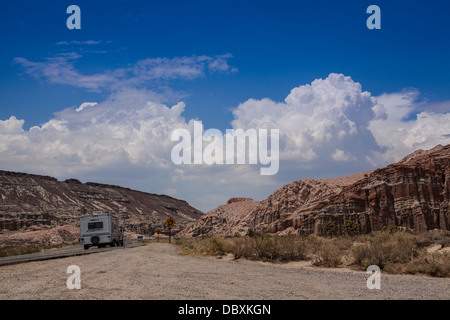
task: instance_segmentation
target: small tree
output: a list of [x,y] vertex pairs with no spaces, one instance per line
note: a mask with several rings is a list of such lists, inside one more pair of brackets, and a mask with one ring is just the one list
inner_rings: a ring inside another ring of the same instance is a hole
[[360,234],[360,224],[352,220],[346,220],[342,226],[341,232],[343,233],[341,234],[352,236],[359,234]]
[[324,235],[331,237],[337,233],[337,227],[334,221],[330,220],[329,220],[325,222],[322,227],[322,231]]

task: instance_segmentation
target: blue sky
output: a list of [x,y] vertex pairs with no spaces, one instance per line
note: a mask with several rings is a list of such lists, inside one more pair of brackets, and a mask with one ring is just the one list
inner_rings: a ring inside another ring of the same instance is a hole
[[[20,133],[23,139],[34,139],[30,129],[37,125],[43,133],[51,121],[64,120],[70,130],[87,125],[79,118],[70,123],[68,109],[74,110],[85,102],[95,102],[103,108],[118,108],[116,101],[126,97],[131,104],[149,100],[170,107],[182,101],[185,105],[181,117],[187,122],[192,119],[202,120],[206,128],[215,128],[224,131],[234,122],[250,126],[250,113],[245,113],[247,118],[238,118],[236,110],[247,111],[250,98],[262,106],[264,97],[275,103],[283,103],[294,88],[310,85],[317,79],[330,79],[329,74],[341,74],[352,79],[347,84],[349,89],[358,84],[382,105],[386,114],[367,123],[360,119],[370,133],[367,141],[347,142],[335,150],[330,150],[330,158],[345,160],[338,163],[328,162],[312,165],[313,158],[301,158],[298,163],[288,157],[281,162],[280,175],[258,182],[258,189],[244,185],[241,190],[235,187],[243,183],[237,179],[207,186],[211,202],[199,200],[205,177],[211,177],[211,168],[186,168],[198,188],[195,195],[186,179],[174,178],[172,167],[166,171],[138,159],[123,145],[129,157],[120,162],[89,169],[88,164],[100,161],[82,154],[87,145],[81,145],[77,155],[81,159],[77,166],[64,165],[55,153],[44,155],[34,163],[23,160],[24,150],[15,151],[16,140],[4,144],[0,169],[42,173],[64,178],[75,176],[80,179],[120,184],[146,191],[169,194],[186,199],[204,210],[212,208],[236,193],[252,196],[260,200],[285,183],[304,177],[329,177],[369,169],[392,162],[416,148],[450,142],[445,136],[450,130],[447,124],[440,125],[439,139],[428,136],[426,126],[434,127],[432,115],[443,120],[450,110],[450,40],[449,2],[443,1],[115,1],[2,1],[0,12],[0,39],[3,47],[0,53],[0,120],[6,121],[14,116],[17,121],[24,120],[16,135],[3,136],[3,140],[16,139]],[[76,3],[81,9],[81,30],[68,30],[66,26],[66,7]],[[370,30],[366,27],[367,7],[376,3],[381,9],[381,30]],[[388,141],[382,133],[389,120],[389,128],[397,126],[409,134]],[[56,134],[40,137],[38,141],[44,145],[64,141]],[[346,146],[359,144],[372,146],[366,150],[347,150]],[[258,110],[273,118],[278,112],[262,107]],[[323,142],[323,150],[309,150],[322,158],[327,147]],[[408,105],[399,111],[397,101],[408,101]],[[308,149],[307,141],[297,142],[296,147]],[[229,177],[234,175],[219,168],[217,172]],[[17,122],[11,121],[2,125],[16,128]],[[107,122],[115,123],[120,120],[118,115]],[[155,176],[157,171],[157,183],[149,183]],[[149,172],[147,178],[141,176],[143,171]],[[56,163],[51,168],[49,159]],[[65,145],[67,150],[76,146]],[[156,156],[149,150],[149,157]],[[400,114],[397,122],[391,122]]]

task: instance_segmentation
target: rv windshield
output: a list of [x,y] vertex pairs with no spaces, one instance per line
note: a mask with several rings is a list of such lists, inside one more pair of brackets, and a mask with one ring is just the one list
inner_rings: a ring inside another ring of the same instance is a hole
[[103,229],[103,222],[89,222],[88,225],[88,230],[99,229]]

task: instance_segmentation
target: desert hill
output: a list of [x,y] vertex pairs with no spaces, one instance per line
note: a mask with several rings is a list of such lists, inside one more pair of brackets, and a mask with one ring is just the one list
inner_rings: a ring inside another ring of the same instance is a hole
[[404,227],[415,230],[424,230],[437,229],[450,230],[450,145],[444,146],[439,145],[430,150],[417,150],[400,161],[380,169],[353,174],[348,176],[329,179],[303,179],[292,182],[280,188],[263,201],[248,201],[232,202],[209,211],[199,220],[180,232],[177,237],[194,237],[199,235],[218,234],[230,235],[243,234],[250,228],[257,232],[261,231],[277,234],[295,233],[306,234],[321,234],[323,224],[331,220],[338,227],[348,220],[359,224],[361,233],[367,233],[378,230],[385,226],[393,226]]
[[187,202],[164,195],[151,194],[117,186],[94,183],[82,183],[75,179],[60,181],[52,177],[5,171],[0,171],[0,230],[3,234],[20,231],[27,232],[54,229],[61,233],[61,226],[69,226],[78,227],[80,217],[99,210],[105,213],[116,215],[129,232],[152,234],[159,228],[164,231],[164,222],[171,216],[176,222],[174,228],[175,232],[201,217],[203,213],[190,206]]

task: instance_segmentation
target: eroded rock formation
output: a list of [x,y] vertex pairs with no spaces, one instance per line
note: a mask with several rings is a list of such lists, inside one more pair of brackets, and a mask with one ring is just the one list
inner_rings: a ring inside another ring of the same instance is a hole
[[333,221],[338,228],[347,220],[351,220],[360,225],[360,232],[365,233],[378,230],[385,226],[397,226],[417,230],[443,229],[450,231],[450,145],[439,146],[427,151],[418,150],[396,163],[383,168],[332,179],[301,179],[288,184],[277,190],[265,200],[258,202],[252,202],[252,206],[243,206],[244,202],[234,202],[230,200],[227,205],[221,206],[209,212],[198,221],[181,232],[181,236],[195,236],[201,234],[219,233],[229,235],[236,231],[242,232],[250,227],[255,231],[282,234],[289,233],[322,234],[324,222]]
[[240,235],[244,235],[247,231],[248,227],[247,222],[251,213],[260,203],[249,198],[232,198],[228,200],[227,204],[218,207],[208,212],[198,220],[179,232],[176,237],[180,238],[185,237],[192,237],[216,234],[222,234],[227,236]]

